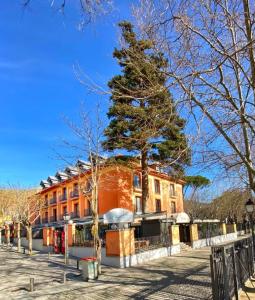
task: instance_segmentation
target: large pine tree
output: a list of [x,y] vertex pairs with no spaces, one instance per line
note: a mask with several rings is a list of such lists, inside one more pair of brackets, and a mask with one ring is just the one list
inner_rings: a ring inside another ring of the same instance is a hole
[[184,120],[177,115],[174,102],[166,86],[166,77],[164,70],[167,66],[167,61],[162,54],[155,54],[152,50],[152,42],[149,40],[138,40],[130,22],[123,22],[119,24],[122,31],[122,36],[124,44],[123,48],[114,50],[113,57],[117,59],[123,73],[112,78],[108,85],[111,90],[111,98],[112,104],[109,110],[108,115],[111,121],[105,131],[106,141],[102,144],[106,150],[124,149],[131,152],[139,152],[141,158],[142,180],[142,195],[143,211],[147,212],[146,206],[148,197],[148,161],[155,161],[163,163],[165,165],[171,165],[173,169],[182,169],[183,165],[189,162],[189,152],[186,139],[183,130],[185,124]]

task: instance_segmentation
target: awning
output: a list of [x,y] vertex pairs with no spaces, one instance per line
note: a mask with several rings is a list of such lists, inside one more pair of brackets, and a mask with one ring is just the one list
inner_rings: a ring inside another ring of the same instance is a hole
[[167,214],[167,212],[165,211],[161,212],[149,213],[140,214],[137,214],[134,216],[135,220],[140,219],[147,220],[164,219],[166,218]]
[[175,213],[170,215],[170,217],[174,219],[176,223],[176,224],[185,223],[190,223],[190,218],[188,214],[184,212],[180,212],[182,213]]

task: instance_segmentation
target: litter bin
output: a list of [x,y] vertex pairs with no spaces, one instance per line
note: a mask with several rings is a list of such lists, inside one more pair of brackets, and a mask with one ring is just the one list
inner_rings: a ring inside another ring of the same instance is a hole
[[81,266],[82,270],[82,275],[84,280],[88,281],[90,279],[97,279],[98,277],[98,263],[95,257],[84,257],[86,258],[81,258],[80,261]]

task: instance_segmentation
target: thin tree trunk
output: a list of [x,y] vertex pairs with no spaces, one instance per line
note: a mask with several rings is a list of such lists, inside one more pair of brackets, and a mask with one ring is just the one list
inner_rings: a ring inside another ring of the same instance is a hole
[[6,225],[6,242],[9,247],[10,244],[10,226],[8,225]]
[[98,264],[98,274],[101,274],[101,240],[99,234],[99,229],[98,214],[95,219],[95,228],[96,226],[94,241],[94,246],[96,257]]
[[32,255],[32,229],[31,225],[27,225],[29,226],[26,226],[28,238],[28,251],[29,255]]
[[22,251],[21,250],[21,244],[20,229],[20,222],[18,222],[17,225],[17,244],[18,252]]
[[147,150],[142,150],[141,153],[141,159],[142,177],[142,209],[143,213],[147,213],[148,211],[148,205],[149,191],[148,172],[148,167],[147,154]]
[[101,274],[101,242],[99,234],[99,226],[98,207],[98,192],[97,188],[98,182],[98,178],[95,177],[98,175],[94,174],[93,182],[97,182],[97,184],[92,184],[94,185],[92,191],[92,205],[93,225],[93,230],[94,246],[94,250],[95,256],[97,260],[98,264],[98,274]]

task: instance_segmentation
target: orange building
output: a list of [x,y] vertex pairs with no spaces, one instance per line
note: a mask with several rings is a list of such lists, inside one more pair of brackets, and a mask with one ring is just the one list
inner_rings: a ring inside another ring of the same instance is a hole
[[[145,215],[142,212],[141,189],[141,170],[138,164],[131,164],[128,166],[121,164],[114,164],[102,168],[100,172],[100,178],[98,188],[98,202],[99,216],[101,217],[110,210],[116,208],[121,208],[126,209],[134,213],[134,223],[130,225],[136,227],[136,235],[139,235],[139,227],[142,219],[154,220],[165,219],[175,222],[178,215],[183,212],[183,187],[184,181],[173,178],[161,171],[157,165],[151,165],[149,168],[149,191],[148,210]],[[79,160],[75,166],[67,167],[63,172],[57,172],[55,176],[49,176],[47,180],[41,181],[42,189],[40,193],[44,200],[45,205],[40,214],[40,219],[36,225],[59,228],[63,227],[63,215],[68,212],[77,228],[86,224],[89,226],[92,222],[90,203],[91,192],[90,187],[90,178],[91,171],[89,163]],[[90,231],[88,230],[84,240],[89,240]],[[105,228],[102,223],[102,230]]]

